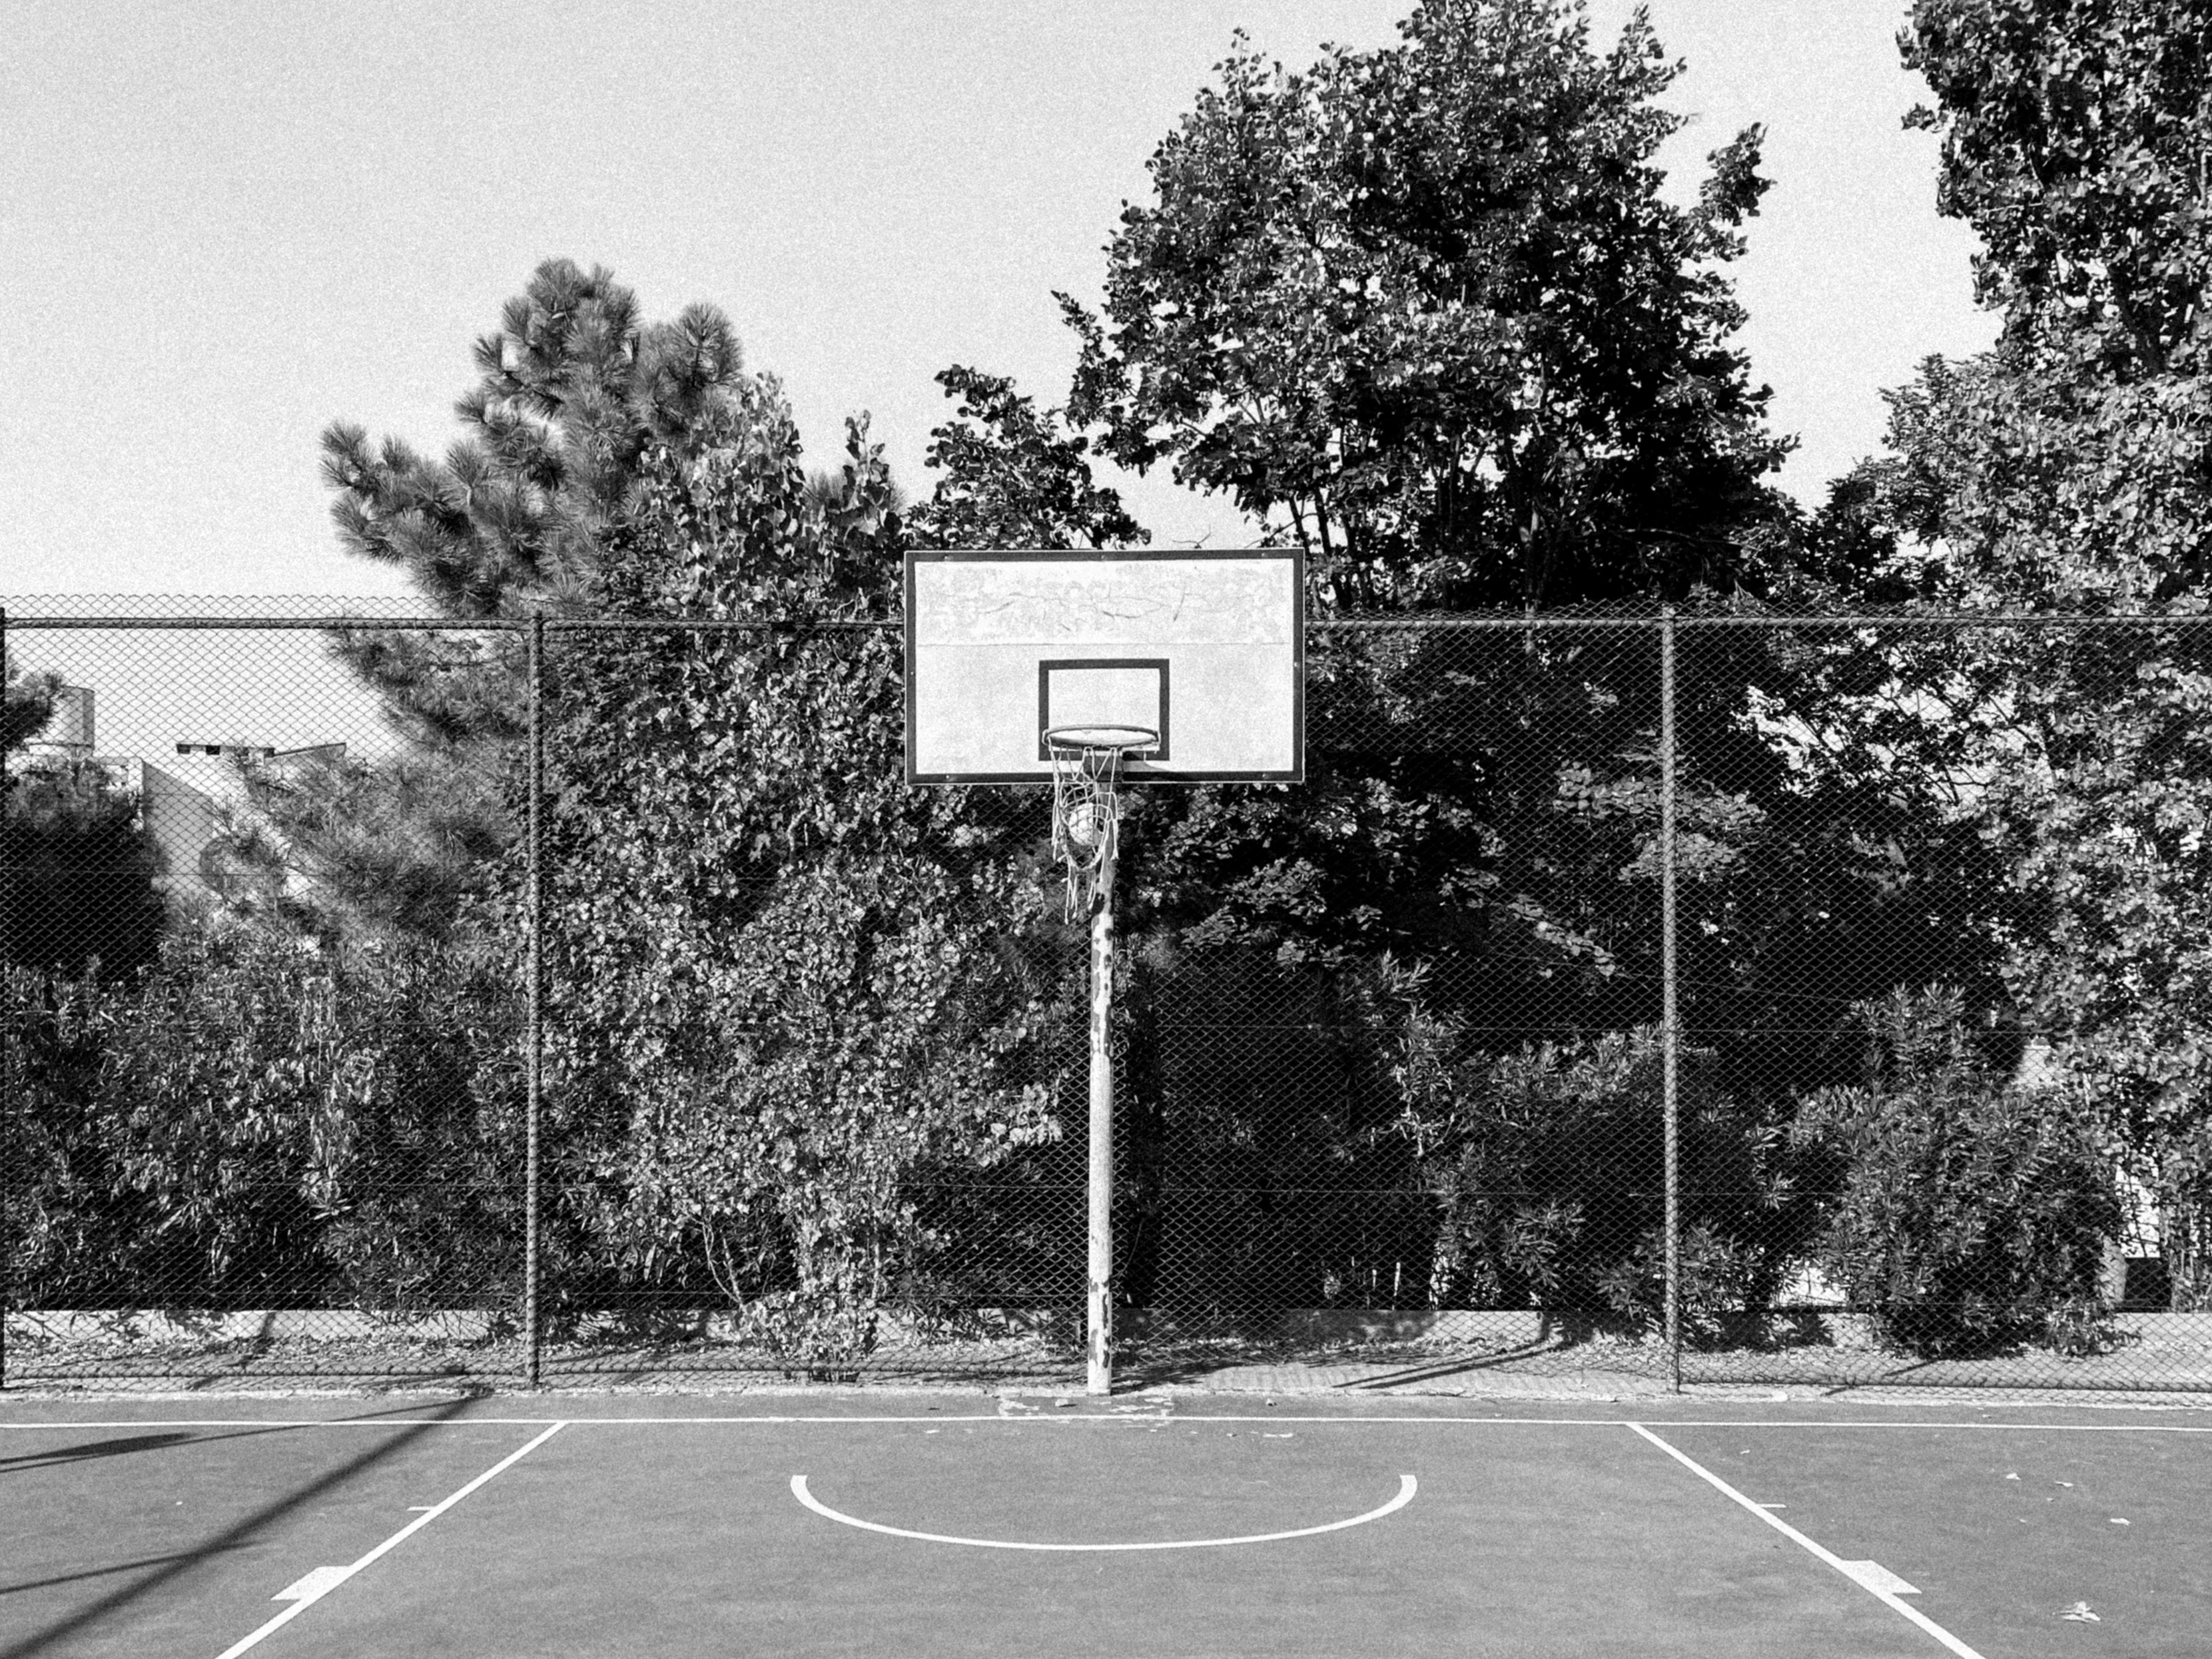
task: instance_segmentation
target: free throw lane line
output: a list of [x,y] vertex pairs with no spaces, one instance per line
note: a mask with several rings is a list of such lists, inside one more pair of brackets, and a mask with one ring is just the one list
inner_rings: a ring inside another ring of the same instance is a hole
[[933,1543],[998,1549],[1059,1553],[1131,1552],[1200,1548],[1257,1544],[1312,1536],[1359,1526],[1389,1515],[1410,1504],[1419,1488],[1415,1476],[1401,1474],[1399,1493],[1384,1504],[1356,1516],[1309,1528],[1255,1534],[1194,1540],[1093,1543],[1053,1543],[996,1540],[939,1534],[896,1528],[850,1516],[823,1504],[809,1492],[805,1475],[794,1475],[789,1483],[793,1495],[808,1510],[842,1524],[887,1535]]
[[237,1659],[317,1601],[536,1449],[568,1425],[557,1422],[444,1498],[416,1516],[412,1521],[347,1566],[317,1568],[280,1594],[279,1599],[289,1599],[290,1606],[224,1651],[218,1659]]
[[1874,1564],[1846,1562],[1788,1523],[1640,1424],[1629,1420],[1624,1425],[1656,1447],[1769,1527],[1774,1528],[1920,1628],[1961,1659],[1984,1659],[1984,1656],[1901,1599],[1899,1590],[1886,1587],[1886,1583],[1901,1583],[1893,1575],[1866,1571]]

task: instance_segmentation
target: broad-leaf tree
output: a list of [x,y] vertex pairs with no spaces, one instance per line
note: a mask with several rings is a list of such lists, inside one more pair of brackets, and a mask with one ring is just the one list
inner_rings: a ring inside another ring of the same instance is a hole
[[635,495],[610,538],[606,598],[617,612],[727,625],[726,631],[595,638],[560,653],[555,708],[549,927],[561,1019],[554,1033],[556,1156],[568,1176],[562,1237],[601,1266],[597,1279],[567,1279],[577,1298],[696,1301],[716,1288],[738,1305],[743,1330],[811,1369],[837,1369],[878,1341],[888,1307],[932,1314],[945,1291],[933,1245],[940,1188],[1055,1135],[1050,1066],[1039,1047],[1064,975],[1028,939],[1044,912],[1030,852],[1035,829],[997,792],[909,790],[900,763],[899,523],[880,453],[853,425],[840,500],[827,510],[805,482],[790,410],[772,383],[747,382],[696,429],[697,443],[649,451]]
[[2203,158],[2212,148],[2212,9],[2199,0],[1919,0],[1901,40],[1906,63],[1926,76],[1936,101],[1912,118],[1942,139],[1941,204],[1980,237],[1977,289],[2004,324],[1994,350],[1961,363],[1931,358],[1892,398],[1889,450],[1844,483],[1867,543],[1890,550],[1876,583],[1972,611],[2059,611],[2176,619],[2174,624],[2045,632],[1992,629],[1890,652],[1892,672],[1881,694],[1921,718],[1891,721],[1890,766],[1961,787],[1951,813],[2006,858],[2016,904],[1996,937],[2013,1008],[2053,1046],[2053,1060],[2100,1109],[2109,1149],[2158,1194],[2177,1306],[2212,1297],[2212,1056],[2200,1039],[2212,1010],[2212,921],[2203,825],[2212,813],[2212,756],[2203,743],[2212,637],[2204,626],[2212,544],[2212,396],[2203,300],[2212,258]]
[[1321,599],[1345,608],[1562,605],[1730,582],[1745,529],[1774,510],[1762,480],[1787,447],[1763,427],[1766,396],[1729,340],[1743,317],[1725,272],[1763,191],[1756,127],[1718,149],[1694,207],[1668,201],[1655,153],[1683,121],[1657,101],[1678,74],[1639,12],[1609,51],[1594,52],[1581,8],[1559,0],[1424,0],[1385,51],[1331,50],[1308,71],[1287,74],[1241,42],[1149,164],[1154,199],[1129,206],[1110,245],[1102,315],[1062,302],[1084,345],[1070,413],[1102,428],[1106,453],[1137,469],[1167,461],[1182,483],[1218,493],[1310,550]]
[[[1307,71],[1285,72],[1241,42],[1151,161],[1151,197],[1127,208],[1109,246],[1101,310],[1062,302],[1082,346],[1068,412],[1108,457],[1227,497],[1307,554],[1316,628],[1309,639],[1308,778],[1303,786],[1139,791],[1124,843],[1134,1279],[1165,1251],[1166,1181],[1224,1190],[1208,1227],[1285,1296],[1364,1296],[1431,1281],[1419,1157],[1388,1128],[1403,1103],[1384,1060],[1389,1007],[1475,1029],[1494,1051],[1534,1035],[1618,1030],[1653,1017],[1656,662],[1648,639],[1625,634],[1353,633],[1328,627],[1333,613],[1639,604],[1735,582],[1750,538],[1780,512],[1763,479],[1784,453],[1731,336],[1742,319],[1726,274],[1762,191],[1755,130],[1723,147],[1694,206],[1669,202],[1654,156],[1679,124],[1657,101],[1677,73],[1639,17],[1610,49],[1595,49],[1577,9],[1539,0],[1480,4],[1419,5],[1386,51],[1329,51]],[[1758,814],[1694,781],[1684,811],[1701,876],[1732,867]],[[1389,1226],[1327,1205],[1294,1243],[1268,1212],[1273,1191],[1394,1188]],[[1213,1034],[1256,1019],[1270,1035],[1250,1050]],[[1409,960],[1435,963],[1405,998],[1385,994]]]
[[2062,343],[2123,377],[2197,368],[2212,331],[2203,301],[2212,259],[2207,222],[2208,78],[2212,76],[2212,9],[2201,0],[1917,0],[1900,40],[1905,64],[1926,77],[1937,101],[1909,118],[1942,137],[1941,210],[1972,225],[1984,249],[1975,262],[1978,296],[2003,313],[2008,334],[2045,350]]
[[1094,482],[1088,438],[1068,430],[1059,410],[1041,410],[1007,379],[957,364],[936,376],[947,396],[958,399],[955,417],[934,429],[925,459],[938,477],[929,498],[905,517],[908,539],[924,547],[1018,549],[1118,548],[1146,544],[1151,535],[1127,514],[1116,490]]

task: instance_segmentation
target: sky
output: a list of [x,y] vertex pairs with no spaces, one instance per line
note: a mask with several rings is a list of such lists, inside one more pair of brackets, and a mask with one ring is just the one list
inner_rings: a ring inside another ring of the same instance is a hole
[[[352,595],[399,603],[404,578],[339,550],[319,470],[318,434],[341,417],[437,453],[458,434],[451,404],[474,380],[470,347],[545,256],[609,265],[656,318],[703,299],[732,316],[752,368],[784,381],[817,465],[836,463],[847,416],[866,411],[902,483],[925,494],[927,434],[950,410],[933,374],[956,362],[1010,375],[1045,404],[1063,400],[1075,350],[1051,292],[1094,300],[1122,204],[1149,196],[1146,163],[1242,28],[1262,52],[1302,68],[1323,44],[1386,45],[1409,0],[815,0],[357,5],[4,0],[0,79],[0,598],[20,617],[28,594],[73,595],[65,609],[119,610],[88,596],[163,595],[133,610],[307,609],[270,596]],[[1923,356],[1979,350],[1996,330],[1971,299],[1971,234],[1935,213],[1936,141],[1900,124],[1924,89],[1897,61],[1898,0],[1652,0],[1662,41],[1689,66],[1668,100],[1689,122],[1662,158],[1680,199],[1693,198],[1706,155],[1751,122],[1765,124],[1771,190],[1736,271],[1753,374],[1774,387],[1773,422],[1800,442],[1779,482],[1808,505],[1883,435],[1882,388],[1904,382]],[[392,746],[372,704],[311,635],[17,633],[21,660],[96,689],[100,750],[159,756],[181,740]],[[1254,532],[1231,507],[1155,477],[1115,479],[1158,544],[1247,545]],[[1616,37],[1630,0],[1591,0],[1600,46]]]
[[[11,44],[0,67],[0,339],[10,386],[0,416],[0,592],[398,595],[402,579],[337,549],[318,469],[318,434],[337,417],[439,451],[457,434],[450,405],[473,379],[469,347],[548,254],[609,265],[656,318],[704,299],[731,314],[752,368],[776,373],[791,393],[814,460],[834,463],[848,414],[867,411],[902,483],[925,492],[927,432],[949,410],[933,374],[954,362],[1012,374],[1042,404],[1063,399],[1074,353],[1051,290],[1095,296],[1121,204],[1148,193],[1145,162],[1242,27],[1262,51],[1302,67],[1325,40],[1363,48],[1391,40],[1403,4],[1323,0],[793,0],[661,3],[110,4],[94,0],[8,0]],[[1666,154],[1673,191],[1693,194],[1704,156],[1749,122],[1765,124],[1771,191],[1738,272],[1753,373],[1774,388],[1773,422],[1801,441],[1780,482],[1807,503],[1882,437],[1881,388],[1904,381],[1922,356],[1980,349],[1995,325],[1971,300],[1971,234],[1934,211],[1936,141],[1899,124],[1923,89],[1897,63],[1898,0],[1653,0],[1661,40],[1690,66],[1669,100],[1691,123]],[[1233,509],[1154,478],[1122,482],[1160,542],[1239,545],[1252,537]],[[1593,0],[1594,28],[1608,41],[1629,11],[1626,0]]]

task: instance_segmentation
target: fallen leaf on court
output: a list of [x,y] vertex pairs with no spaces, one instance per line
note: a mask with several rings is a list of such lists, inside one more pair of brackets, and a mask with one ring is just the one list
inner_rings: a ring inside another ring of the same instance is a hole
[[2074,1606],[2060,1615],[2064,1620],[2082,1622],[2101,1622],[2100,1616],[2093,1612],[2086,1601],[2077,1601]]

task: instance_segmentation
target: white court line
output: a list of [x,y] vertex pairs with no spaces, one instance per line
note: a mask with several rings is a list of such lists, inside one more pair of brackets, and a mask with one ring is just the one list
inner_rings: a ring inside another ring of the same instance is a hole
[[2170,1424],[2062,1424],[2010,1421],[1884,1420],[1825,1422],[1818,1419],[1683,1419],[1666,1420],[1663,1426],[1673,1428],[1741,1428],[1872,1430],[1933,1430],[1992,1431],[2019,1430],[2060,1433],[2212,1435],[2212,1425]]
[[520,1461],[567,1425],[558,1421],[424,1512],[352,1563],[342,1568],[319,1568],[282,1594],[300,1593],[283,1611],[225,1650],[217,1659],[236,1659],[299,1614]]
[[1383,1505],[1358,1516],[1310,1528],[1257,1534],[1196,1540],[1098,1543],[1048,1543],[992,1540],[939,1534],[896,1528],[854,1517],[823,1504],[809,1492],[805,1475],[793,1475],[789,1485],[795,1498],[807,1509],[830,1520],[855,1528],[887,1535],[928,1542],[997,1549],[1056,1553],[1116,1553],[1217,1547],[1278,1541],[1339,1531],[1375,1521],[1407,1506],[1419,1488],[1414,1475],[1402,1474],[1398,1494]]
[[1981,1654],[1902,1600],[1897,1591],[1882,1587],[1880,1581],[1861,1571],[1862,1564],[1846,1562],[1637,1422],[1628,1421],[1625,1425],[1665,1453],[1766,1525],[1777,1530],[1934,1638],[1960,1659],[1984,1659]]
[[[1060,1413],[1003,1417],[994,1411],[988,1413],[830,1415],[797,1414],[576,1418],[474,1416],[462,1418],[331,1419],[83,1419],[0,1424],[0,1433],[133,1429],[374,1429],[390,1427],[541,1427],[557,1422],[575,1429],[596,1426],[810,1426],[987,1424],[1028,1426],[1042,1424],[1093,1423],[1204,1425],[1288,1422],[1306,1425],[1439,1426],[1534,1426],[1619,1429],[1638,1420],[1620,1418],[1261,1413]],[[2060,1424],[2029,1421],[1767,1419],[1665,1419],[1661,1425],[1671,1428],[2019,1431],[2055,1433],[2212,1435],[2212,1425],[2148,1424]]]

